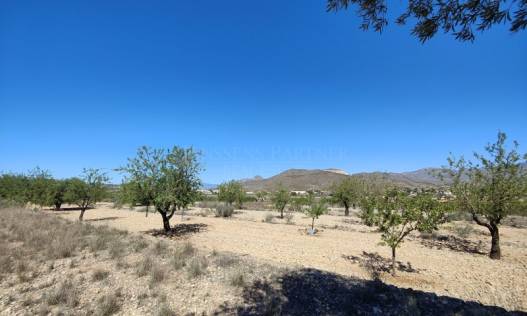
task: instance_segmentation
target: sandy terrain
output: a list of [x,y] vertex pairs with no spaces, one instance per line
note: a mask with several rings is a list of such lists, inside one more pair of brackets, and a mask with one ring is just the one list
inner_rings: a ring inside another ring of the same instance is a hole
[[[307,236],[304,231],[311,221],[302,214],[295,214],[294,224],[288,225],[282,220],[275,218],[273,223],[264,223],[263,219],[267,213],[260,211],[240,210],[230,219],[216,218],[212,215],[202,216],[203,210],[193,208],[182,217],[178,215],[171,219],[171,224],[205,224],[200,232],[190,234],[185,237],[199,248],[237,253],[285,267],[310,267],[347,276],[369,279],[372,275],[358,263],[369,254],[378,254],[387,260],[390,256],[389,248],[379,245],[380,235],[364,225],[360,225],[357,218],[332,215],[324,215],[314,224],[323,230],[316,236]],[[527,229],[502,226],[501,231],[502,261],[491,260],[486,255],[450,249],[446,246],[457,247],[461,246],[421,238],[416,234],[398,249],[397,259],[410,271],[398,271],[398,276],[394,278],[387,273],[382,273],[381,278],[384,282],[404,288],[411,288],[490,305],[503,307],[509,310],[527,310]],[[161,217],[153,212],[146,218],[144,213],[122,209],[114,209],[107,205],[102,205],[85,213],[85,220],[97,225],[108,225],[133,232],[143,232],[162,227]],[[480,243],[479,249],[486,253],[491,239],[478,226],[473,227],[482,233],[473,233],[462,244],[471,249]],[[55,214],[71,219],[76,219],[78,211],[63,211]],[[444,228],[440,233],[445,236],[453,233]],[[442,249],[436,248],[442,244]]]

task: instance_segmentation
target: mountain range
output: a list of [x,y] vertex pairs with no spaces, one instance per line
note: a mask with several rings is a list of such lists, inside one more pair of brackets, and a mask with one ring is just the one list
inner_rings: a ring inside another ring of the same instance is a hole
[[351,175],[341,169],[290,169],[268,178],[257,177],[250,179],[244,179],[240,181],[247,191],[273,190],[280,186],[280,185],[290,190],[300,191],[313,190],[326,190],[330,188],[332,184],[337,183],[349,177],[359,177],[367,180],[376,181],[380,180],[400,186],[411,187],[425,187],[438,186],[442,184],[441,180],[433,175],[442,169],[436,168],[428,168],[420,169],[415,171],[398,173],[388,172],[366,172],[353,174]]

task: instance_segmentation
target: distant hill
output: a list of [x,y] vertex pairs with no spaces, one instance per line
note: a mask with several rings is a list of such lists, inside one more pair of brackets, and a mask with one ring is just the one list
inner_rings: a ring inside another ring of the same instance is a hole
[[300,191],[311,190],[320,190],[329,188],[333,183],[341,181],[349,177],[349,175],[338,172],[318,169],[311,170],[305,169],[289,169],[279,174],[269,178],[243,180],[241,182],[247,191],[274,190],[281,185],[290,190],[296,190]]
[[339,169],[290,169],[269,178],[258,178],[239,180],[248,191],[270,190],[274,190],[281,185],[290,190],[296,190],[300,191],[311,190],[326,190],[330,188],[332,184],[343,180],[350,177],[358,177],[374,181],[382,180],[396,185],[408,187],[430,187],[442,185],[441,180],[433,175],[442,169],[436,168],[425,168],[414,171],[401,173],[381,172],[359,173],[351,175],[344,171]]

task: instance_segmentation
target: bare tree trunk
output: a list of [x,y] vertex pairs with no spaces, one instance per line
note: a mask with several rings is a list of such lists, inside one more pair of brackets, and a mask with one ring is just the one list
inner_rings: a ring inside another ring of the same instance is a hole
[[59,211],[61,208],[61,203],[55,203],[55,211]]
[[497,225],[492,223],[491,223],[489,228],[491,235],[491,248],[489,256],[492,259],[497,259],[497,260],[501,258],[501,251],[499,241],[499,230]]
[[349,216],[349,207],[348,203],[344,203],[345,211],[345,216]]
[[79,221],[83,221],[83,218],[86,208],[81,208],[81,211],[79,217]]
[[146,208],[145,217],[148,217],[149,211],[149,205],[147,205]]
[[396,248],[394,247],[392,247],[392,266],[391,268],[392,272],[392,276],[396,276],[396,270],[395,265],[396,267]]
[[312,230],[314,233],[314,222],[315,218],[313,216],[312,221]]
[[163,220],[163,225],[165,232],[169,232],[171,229],[169,221],[169,217],[167,216],[166,212],[160,212],[161,215]]
[[283,219],[283,214],[284,208],[281,208],[281,213],[280,218]]

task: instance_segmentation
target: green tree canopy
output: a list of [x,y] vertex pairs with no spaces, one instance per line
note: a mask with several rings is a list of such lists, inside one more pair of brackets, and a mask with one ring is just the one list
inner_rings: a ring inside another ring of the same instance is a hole
[[105,198],[107,193],[107,189],[106,185],[108,181],[106,174],[99,169],[93,169],[83,169],[83,172],[80,178],[73,178],[68,180],[67,184],[67,188],[64,196],[66,200],[79,206],[80,210],[79,220],[82,221],[85,212],[88,207],[93,207],[98,202]]
[[448,158],[449,168],[445,175],[454,180],[451,187],[458,210],[470,213],[474,222],[487,228],[491,235],[491,248],[489,256],[494,259],[500,259],[501,253],[499,242],[499,226],[504,218],[513,213],[526,213],[526,206],[524,202],[527,198],[527,154],[522,155],[517,151],[518,143],[513,141],[513,148],[507,152],[506,143],[506,134],[499,131],[496,143],[485,146],[486,154],[474,154],[475,161],[469,161],[462,158],[456,159],[452,157]]
[[156,210],[162,217],[164,230],[169,233],[170,229],[170,220],[173,216],[176,210],[182,210],[195,201],[199,196],[198,192],[201,182],[198,176],[201,169],[199,162],[199,157],[200,153],[195,151],[192,147],[188,148],[183,148],[175,146],[171,150],[161,149],[154,149],[144,146],[139,148],[136,157],[128,159],[128,164],[124,167],[117,169],[127,174],[128,180],[140,185],[141,190],[132,190],[131,193],[138,195],[134,199],[139,200],[145,198],[145,203],[150,202],[154,205]]
[[328,210],[326,202],[322,199],[321,198],[318,202],[313,199],[310,204],[308,208],[306,210],[306,214],[310,217],[312,218],[312,223],[311,228],[313,233],[314,231],[314,223],[315,219],[318,219],[321,215],[326,214]]
[[349,216],[349,208],[354,207],[359,201],[365,190],[365,185],[363,181],[356,177],[350,177],[338,183],[333,184],[331,188],[331,194],[333,202],[340,204],[345,207],[345,216]]
[[395,275],[395,266],[396,250],[408,235],[413,231],[417,230],[426,232],[430,232],[438,228],[436,227],[445,220],[445,213],[446,209],[436,197],[428,193],[418,193],[412,196],[401,190],[392,188],[388,190],[383,194],[371,199],[372,211],[368,220],[372,224],[376,225],[381,233],[381,238],[384,244],[390,247],[392,251],[392,275]]
[[283,218],[283,213],[286,206],[289,202],[291,197],[289,191],[284,188],[284,187],[280,186],[274,193],[273,191],[272,197],[271,199],[274,206],[279,212],[280,210],[280,217]]
[[241,208],[245,199],[245,191],[241,183],[232,179],[231,181],[223,183],[218,186],[219,193],[218,194],[218,199],[225,202],[230,205],[236,203],[237,208]]

